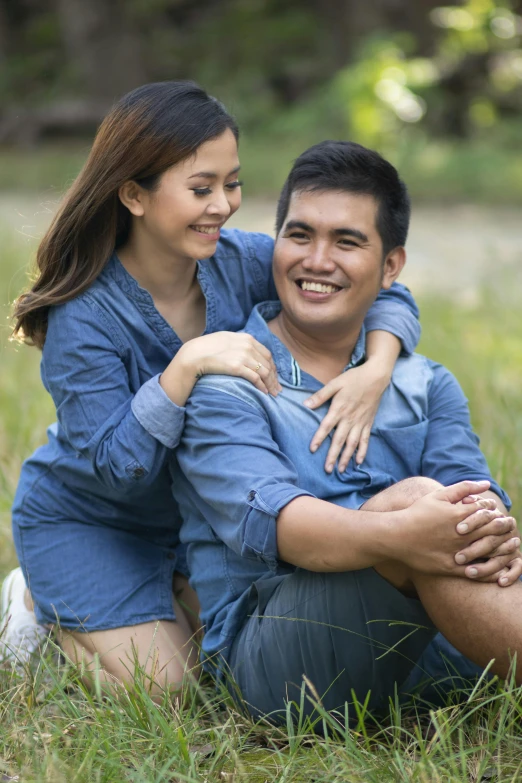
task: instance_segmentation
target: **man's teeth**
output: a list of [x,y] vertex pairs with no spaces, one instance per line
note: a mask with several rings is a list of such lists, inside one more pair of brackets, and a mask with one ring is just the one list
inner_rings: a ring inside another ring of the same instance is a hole
[[218,226],[192,226],[192,228],[199,232],[209,234],[214,234],[218,232],[220,228],[219,224]]
[[336,286],[305,281],[301,281],[301,286],[302,290],[308,291],[312,291],[322,293],[333,293],[340,289]]

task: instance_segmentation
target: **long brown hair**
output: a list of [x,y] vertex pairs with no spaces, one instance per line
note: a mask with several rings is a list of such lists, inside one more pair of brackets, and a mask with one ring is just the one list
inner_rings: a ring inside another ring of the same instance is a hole
[[99,275],[114,249],[125,243],[131,227],[131,214],[119,201],[118,190],[125,181],[133,180],[150,190],[154,189],[165,170],[194,154],[200,145],[220,135],[229,127],[238,139],[237,125],[221,104],[192,82],[161,82],[142,86],[124,96],[113,108],[102,122],[85,165],[67,193],[36,254],[37,274],[33,286],[15,301],[13,335],[42,349],[46,336],[49,308],[68,301],[85,291]]

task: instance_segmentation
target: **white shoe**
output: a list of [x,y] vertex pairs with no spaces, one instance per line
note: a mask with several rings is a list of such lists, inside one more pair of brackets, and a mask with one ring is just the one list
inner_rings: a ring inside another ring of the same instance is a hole
[[25,580],[21,568],[16,568],[8,574],[2,585],[0,613],[1,620],[0,631],[0,660],[9,661],[15,664],[22,665],[29,661],[32,655],[41,645],[49,633],[47,629],[37,623],[34,612],[27,609],[24,598],[26,587]]

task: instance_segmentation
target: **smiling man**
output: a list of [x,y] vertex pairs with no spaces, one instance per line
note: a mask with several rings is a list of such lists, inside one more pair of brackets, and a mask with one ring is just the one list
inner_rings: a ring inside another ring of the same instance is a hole
[[172,467],[174,491],[185,519],[182,534],[205,628],[203,648],[209,666],[219,674],[229,668],[253,714],[268,714],[283,709],[285,700],[298,700],[304,673],[331,710],[371,690],[370,707],[380,706],[406,678],[437,631],[480,666],[495,658],[494,670],[505,676],[515,651],[522,662],[522,598],[520,540],[506,509],[509,499],[492,479],[471,428],[465,399],[454,377],[442,367],[419,355],[400,358],[378,411],[364,464],[351,460],[346,470],[323,470],[327,441],[313,454],[307,445],[327,409],[309,410],[302,402],[334,377],[364,362],[364,317],[381,288],[389,288],[403,268],[410,209],[407,191],[393,167],[374,152],[348,142],[325,142],[309,149],[296,161],[280,196],[273,272],[280,300],[256,306],[245,329],[271,350],[283,389],[276,399],[240,379],[209,375],[200,380],[187,404],[185,433]]

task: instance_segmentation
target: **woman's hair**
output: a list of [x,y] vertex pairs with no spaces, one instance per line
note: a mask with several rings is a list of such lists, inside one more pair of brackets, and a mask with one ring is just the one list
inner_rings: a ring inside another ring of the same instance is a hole
[[118,198],[118,190],[125,181],[132,180],[149,190],[154,190],[162,173],[170,167],[193,155],[202,144],[219,136],[229,128],[238,139],[238,127],[222,104],[194,83],[173,81],[147,84],[128,93],[113,107],[100,126],[87,161],[66,195],[37,252],[37,276],[30,290],[19,297],[15,304],[13,335],[41,349],[45,341],[49,308],[68,301],[85,291],[98,276],[114,250],[126,242],[131,227],[131,215]]

